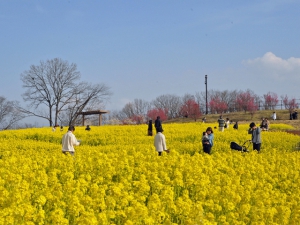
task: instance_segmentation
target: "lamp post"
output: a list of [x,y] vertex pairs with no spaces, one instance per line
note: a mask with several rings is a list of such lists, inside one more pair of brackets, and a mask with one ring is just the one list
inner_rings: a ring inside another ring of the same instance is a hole
[[207,75],[205,75],[205,79],[206,93],[206,116],[208,113],[208,106],[207,93]]

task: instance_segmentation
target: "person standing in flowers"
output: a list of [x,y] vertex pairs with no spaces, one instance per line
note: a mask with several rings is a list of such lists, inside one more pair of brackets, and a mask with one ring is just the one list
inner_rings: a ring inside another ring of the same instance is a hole
[[248,131],[249,132],[247,133],[252,135],[251,141],[253,144],[253,150],[258,150],[256,151],[260,152],[261,144],[261,128],[256,126],[257,125],[253,122],[249,125],[250,127]]
[[154,141],[154,145],[159,156],[161,156],[163,151],[167,151],[165,152],[169,153],[169,149],[168,151],[166,144],[166,140],[164,134],[162,134],[163,130],[162,127],[158,127],[160,128],[157,128],[157,134],[155,136]]
[[160,116],[157,116],[157,120],[156,118],[155,123],[156,132],[158,132],[158,128],[159,130],[161,128],[162,130],[162,125],[161,121]]
[[208,127],[204,133],[202,140],[203,147],[203,151],[208,154],[211,154],[211,149],[213,145],[214,136],[213,131],[211,127]]
[[225,123],[225,128],[229,129],[230,121],[229,117],[228,119],[227,117]]
[[206,148],[206,146],[209,142],[208,134],[205,132],[203,132],[202,141],[203,151],[206,152],[205,146]]
[[233,127],[234,129],[238,129],[238,121],[236,121]]
[[218,120],[219,126],[219,131],[222,131],[223,133],[225,125],[225,121],[222,117],[222,114]]
[[68,129],[68,132],[63,136],[62,141],[62,151],[64,154],[69,153],[73,156],[75,155],[75,151],[74,146],[76,146],[80,145],[80,143],[76,138],[74,134],[75,128],[74,126],[70,126]]
[[152,120],[149,120],[148,127],[148,136],[152,136],[153,134],[153,129]]
[[90,131],[91,129],[89,125],[87,125],[85,129],[86,131]]

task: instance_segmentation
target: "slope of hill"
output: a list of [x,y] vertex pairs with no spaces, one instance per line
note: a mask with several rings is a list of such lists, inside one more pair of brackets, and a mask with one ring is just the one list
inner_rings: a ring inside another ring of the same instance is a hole
[[[222,114],[224,119],[229,117],[230,121],[239,121],[239,124],[246,124],[252,122],[252,121],[258,124],[262,123],[261,122],[261,118],[265,118],[269,119],[270,123],[280,123],[292,125],[295,129],[300,130],[300,120],[290,120],[290,114],[288,110],[276,110],[276,113],[277,117],[276,121],[273,121],[271,117],[273,112],[273,110],[261,110],[256,112],[253,116],[248,112],[240,112],[224,113]],[[198,120],[197,118],[197,122],[201,122],[203,117],[206,117],[206,122],[211,123],[217,122],[218,118],[219,118],[220,114],[209,114],[207,115],[203,115]],[[183,118],[178,118],[166,121],[163,122],[165,123],[179,123],[194,122],[196,121],[192,118],[187,118],[181,117]]]

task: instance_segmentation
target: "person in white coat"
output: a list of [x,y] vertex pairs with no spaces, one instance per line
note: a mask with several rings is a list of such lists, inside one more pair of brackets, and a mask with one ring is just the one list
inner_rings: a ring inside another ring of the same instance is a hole
[[163,151],[167,151],[165,152],[169,153],[169,150],[167,149],[165,136],[162,132],[163,132],[163,130],[160,126],[157,130],[157,133],[154,138],[154,145],[159,156],[161,156]]
[[75,127],[74,126],[70,126],[67,133],[63,136],[62,141],[62,152],[66,154],[66,153],[70,153],[73,157],[75,155],[75,151],[74,146],[76,146],[80,145],[80,141],[78,141],[73,133],[75,131]]
[[273,112],[272,117],[273,120],[276,120],[276,112]]

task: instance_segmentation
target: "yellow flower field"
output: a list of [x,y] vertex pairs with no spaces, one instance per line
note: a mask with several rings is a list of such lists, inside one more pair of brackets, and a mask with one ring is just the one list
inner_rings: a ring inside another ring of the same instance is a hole
[[44,128],[4,131],[0,131],[0,224],[154,224],[281,224],[300,224],[300,192],[299,165],[300,153],[293,147],[300,142],[300,137],[279,130],[292,129],[292,127],[281,124],[272,124],[272,129],[277,131],[262,132],[262,150],[259,154],[251,150],[248,154],[230,150],[230,142],[234,141],[240,144],[251,138],[247,133],[248,125],[240,125],[238,132],[231,127],[223,132],[214,129],[215,140],[211,155],[203,154],[201,142],[202,133],[209,126],[214,127],[218,124],[187,123],[189,124],[163,124],[167,145],[171,152],[159,157],[153,145],[154,137],[147,136],[147,125],[92,127],[91,131],[85,131],[83,127],[76,127],[75,136],[82,141],[80,146],[76,147],[76,158],[61,153],[61,139],[66,130],[52,132],[51,128]]

